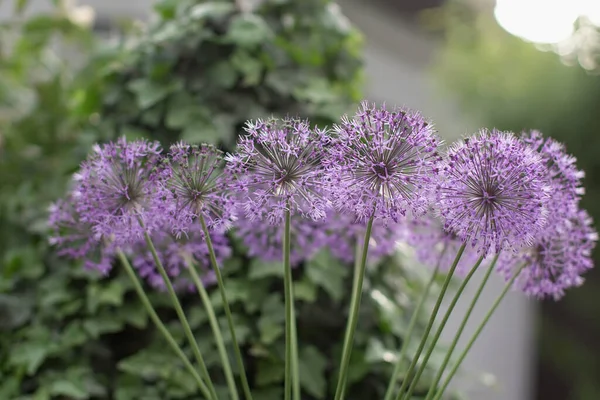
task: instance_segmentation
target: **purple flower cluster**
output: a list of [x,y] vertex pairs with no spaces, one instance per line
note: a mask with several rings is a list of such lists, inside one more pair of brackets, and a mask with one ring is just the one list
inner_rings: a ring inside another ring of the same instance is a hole
[[327,165],[333,174],[336,185],[334,200],[337,208],[356,215],[360,220],[367,220],[372,217],[383,220],[396,222],[409,211],[418,214],[424,213],[430,201],[428,194],[435,181],[441,158],[438,153],[439,140],[432,127],[420,114],[404,109],[387,110],[384,106],[380,108],[364,102],[353,118],[343,117],[341,123],[333,128],[337,135],[335,144],[330,148],[331,157]]
[[272,119],[264,121],[248,122],[246,126],[246,134],[238,140],[238,152],[227,156],[227,169],[233,189],[237,191],[236,202],[250,220],[263,220],[273,225],[281,224],[286,210],[314,220],[324,219],[326,211],[330,206],[326,191],[330,186],[327,181],[328,177],[322,167],[322,161],[325,154],[324,149],[327,139],[324,131],[310,128],[308,122],[288,118],[281,120]]
[[60,247],[61,255],[86,260],[86,265],[107,274],[117,248],[130,254],[139,274],[158,289],[164,285],[143,242],[145,233],[151,236],[170,275],[182,288],[190,285],[184,274],[186,258],[193,258],[200,268],[207,269],[207,245],[199,222],[205,220],[221,262],[231,254],[225,233],[231,226],[246,248],[249,256],[275,262],[282,258],[283,219],[287,212],[291,214],[292,264],[298,266],[324,248],[346,263],[352,263],[369,221],[373,223],[369,252],[371,263],[394,252],[400,240],[413,246],[421,263],[447,270],[461,245],[466,247],[456,273],[465,274],[479,257],[501,252],[496,269],[508,279],[520,270],[516,285],[530,295],[560,297],[568,287],[581,284],[582,274],[592,267],[591,252],[598,238],[588,215],[579,206],[583,173],[576,168],[575,159],[566,153],[564,146],[533,131],[518,137],[508,132],[486,129],[453,145],[442,153],[433,127],[417,113],[406,109],[387,109],[364,102],[353,117],[344,116],[331,131],[311,127],[308,122],[290,118],[250,121],[239,139],[237,152],[223,157],[220,151],[209,145],[193,146],[178,142],[164,155],[156,142],[122,140],[96,147],[75,176],[74,188],[66,198],[52,206],[50,216],[51,242]]
[[437,205],[446,230],[455,233],[463,240],[471,243],[483,255],[491,251],[497,252],[506,249],[516,249],[532,243],[534,238],[543,228],[546,222],[548,193],[547,171],[538,153],[520,141],[512,133],[482,130],[476,135],[455,144],[447,151],[447,161],[442,170],[438,188]]
[[498,269],[508,280],[522,267],[524,267],[516,282],[517,286],[527,294],[541,298],[547,296],[557,299],[563,296],[565,289],[574,286],[579,286],[583,281],[582,275],[593,267],[591,253],[598,239],[597,233],[592,227],[592,221],[586,211],[579,209],[580,196],[584,193],[581,183],[584,173],[576,168],[574,157],[566,153],[564,146],[550,138],[544,139],[540,132],[532,131],[522,135],[523,142],[540,155],[547,172],[546,177],[547,183],[551,188],[547,205],[549,211],[546,225],[536,236],[535,240],[516,254],[502,254],[498,262]]

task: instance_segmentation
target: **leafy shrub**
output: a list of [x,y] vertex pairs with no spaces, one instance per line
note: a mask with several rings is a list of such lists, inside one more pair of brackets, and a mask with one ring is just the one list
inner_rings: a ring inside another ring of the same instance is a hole
[[[47,205],[62,194],[72,173],[93,142],[122,135],[155,138],[167,144],[182,138],[190,142],[213,142],[229,150],[245,120],[273,114],[306,116],[316,123],[329,125],[360,98],[361,65],[360,38],[329,0],[263,1],[255,12],[238,9],[244,2],[163,1],[156,4],[157,20],[143,34],[108,49],[94,40],[90,32],[74,24],[66,13],[36,17],[19,26],[17,45],[0,60],[1,143],[0,164],[0,258],[2,265],[0,284],[0,399],[194,399],[194,382],[154,331],[126,276],[117,268],[105,279],[54,257],[43,239]],[[370,268],[350,373],[351,399],[380,398],[391,374],[393,354],[400,345],[415,301],[427,278],[427,271],[401,268],[400,254]],[[224,267],[237,327],[257,400],[279,399],[283,378],[283,305],[279,274],[281,266],[247,258],[242,244],[234,243],[234,255]],[[322,399],[330,395],[335,380],[348,301],[351,269],[323,252],[296,271],[302,387],[306,398]],[[195,295],[185,295],[181,298],[210,369],[225,389],[206,317]],[[51,51],[52,38],[57,36],[90,50],[89,62],[78,74]],[[184,343],[183,333],[163,293],[153,293],[152,299],[178,341]],[[220,300],[213,292],[213,301],[218,309]]]

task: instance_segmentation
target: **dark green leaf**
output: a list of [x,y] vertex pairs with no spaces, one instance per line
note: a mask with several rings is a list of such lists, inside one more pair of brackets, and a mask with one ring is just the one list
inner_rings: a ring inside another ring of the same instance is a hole
[[313,346],[301,346],[299,353],[299,370],[301,387],[312,396],[318,399],[324,399],[326,394],[327,384],[325,377],[325,369],[327,365],[327,358],[321,354],[317,348]]
[[51,395],[58,396],[65,396],[71,399],[75,400],[84,399],[88,399],[89,397],[86,392],[84,383],[81,381],[58,380],[53,382],[51,386],[49,391]]
[[226,38],[229,43],[243,47],[254,47],[268,42],[273,37],[273,33],[262,17],[256,14],[242,13],[233,17]]
[[272,385],[272,384],[284,381],[285,372],[284,365],[280,361],[271,359],[262,359],[258,361],[257,368],[256,383],[259,387]]
[[256,280],[261,279],[272,276],[283,277],[283,267],[281,262],[266,262],[259,259],[252,259],[250,265],[250,269],[248,277],[252,280]]
[[328,251],[320,251],[313,259],[308,262],[306,271],[309,279],[318,286],[322,287],[334,300],[339,301],[341,300],[345,292],[344,279],[349,273],[348,268],[338,260],[332,257]]

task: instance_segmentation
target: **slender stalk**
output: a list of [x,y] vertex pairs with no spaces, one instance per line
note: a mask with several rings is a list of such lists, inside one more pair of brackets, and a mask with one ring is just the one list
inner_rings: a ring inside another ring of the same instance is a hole
[[197,288],[199,294],[207,312],[212,331],[215,338],[219,354],[222,362],[227,384],[229,388],[232,400],[238,400],[239,398],[235,381],[232,371],[227,351],[224,342],[221,330],[210,299],[206,290],[199,276],[195,266],[189,259],[186,259],[186,265]]
[[[359,237],[357,236],[363,236],[361,235],[357,235],[356,240],[355,246],[354,265],[354,270],[358,270],[360,268],[360,264],[362,259],[361,253],[362,249],[363,246],[359,246]],[[342,383],[342,390],[341,399],[345,398],[347,386],[347,376]]]
[[425,400],[431,400],[435,394],[435,390],[440,381],[445,369],[449,362],[453,352],[463,332],[475,306],[479,299],[489,279],[498,259],[499,253],[497,253],[487,270],[485,275],[476,293],[471,302],[458,330],[436,375],[430,387]]
[[484,257],[481,256],[463,280],[452,300],[440,324],[435,333],[432,341],[431,341],[417,372],[412,380],[407,393],[404,397],[406,399],[410,399],[417,385],[419,380],[426,368],[427,364],[444,329],[456,305],[468,283],[479,267]]
[[294,400],[300,400],[299,374],[297,340],[297,333],[295,317],[293,283],[290,259],[291,243],[291,215],[288,204],[285,214],[285,223],[283,237],[283,257],[284,279],[285,317],[285,372],[284,395],[285,400],[291,399],[293,394]]
[[504,298],[525,265],[522,265],[516,272],[511,279],[506,285],[504,289],[496,299],[492,306],[470,339],[465,349],[461,353],[457,361],[446,378],[441,388],[433,399],[436,400],[440,400],[446,389],[470,350],[477,339]]
[[391,400],[393,395],[394,389],[400,373],[402,364],[406,355],[407,349],[413,334],[414,329],[422,308],[425,303],[425,301],[428,297],[439,270],[441,261],[447,249],[447,246],[444,247],[429,281],[428,281],[422,294],[411,317],[406,335],[401,346],[401,350],[392,375],[385,394],[384,400]]
[[214,386],[205,363],[186,316],[168,275],[160,259],[150,236],[147,232],[144,232],[145,241],[152,254],[154,261],[161,276],[164,282],[176,312],[184,330],[184,332],[192,348],[195,357],[200,367],[201,372],[208,383],[212,398],[216,400],[218,399]]
[[239,369],[244,393],[246,400],[252,400],[252,397],[248,381],[240,348],[236,337],[234,324],[229,304],[227,298],[223,278],[217,262],[211,237],[205,220],[202,214],[200,214],[199,219],[202,227],[209,252],[210,261],[214,271],[227,320],[229,329],[233,344],[236,362]]
[[367,224],[363,245],[360,264],[356,264],[354,275],[352,292],[349,317],[346,329],[338,380],[335,396],[335,400],[342,400],[345,389],[348,368],[353,345],[354,335],[358,319],[362,294],[362,290],[366,264],[369,245],[374,218],[372,215]]
[[157,328],[162,334],[173,351],[177,354],[184,364],[186,368],[194,378],[199,388],[206,399],[211,399],[213,396],[194,367],[177,343],[157,314],[145,292],[135,272],[124,254],[121,250],[117,250],[117,254],[120,261],[123,265],[132,282],[137,293],[141,301],[153,322]]
[[439,295],[434,306],[433,310],[416,353],[413,358],[401,386],[397,399],[401,399],[404,392],[407,388],[410,376],[414,371],[427,340],[440,307],[450,282],[466,246],[464,243],[459,249],[457,254],[449,271],[443,284]]

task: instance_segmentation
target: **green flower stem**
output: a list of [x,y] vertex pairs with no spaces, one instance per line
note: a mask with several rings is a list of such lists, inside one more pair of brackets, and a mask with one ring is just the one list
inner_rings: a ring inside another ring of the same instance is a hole
[[236,335],[232,316],[225,289],[223,278],[217,262],[211,237],[204,216],[200,213],[199,218],[202,227],[209,252],[210,259],[217,281],[218,286],[227,320],[229,329],[233,344],[236,361],[239,371],[246,400],[252,400],[252,397],[244,365],[243,359]]
[[152,254],[155,263],[159,272],[162,277],[179,319],[184,329],[184,332],[192,348],[195,357],[199,365],[204,378],[207,382],[213,399],[217,400],[218,398],[212,381],[191,328],[168,275],[160,259],[149,234],[145,230],[144,235],[145,241]]
[[421,296],[411,317],[406,335],[402,343],[400,352],[391,378],[387,388],[384,400],[392,400],[394,389],[400,373],[402,364],[406,355],[407,349],[413,334],[414,329],[422,308],[423,307],[437,276],[440,266],[441,261],[448,247],[444,246],[434,270]]
[[157,314],[145,292],[135,272],[131,266],[124,253],[118,249],[117,254],[120,261],[123,265],[132,282],[137,293],[142,303],[146,309],[151,319],[157,328],[162,334],[175,353],[177,354],[184,364],[187,369],[194,378],[199,388],[206,399],[211,399],[212,395],[200,376],[168,330]]
[[470,339],[465,349],[461,353],[457,361],[444,381],[443,385],[434,398],[434,400],[440,400],[452,379],[468,353],[495,311],[506,295],[521,272],[525,265],[522,265],[516,272],[511,279],[506,285],[504,289],[496,299],[492,306]]
[[238,400],[239,398],[235,381],[232,371],[227,351],[224,342],[221,330],[210,299],[206,290],[199,276],[195,266],[190,259],[186,259],[186,265],[197,288],[199,294],[207,312],[212,331],[215,338],[219,354],[222,362],[227,384],[229,388],[232,400]]
[[416,353],[413,358],[401,386],[397,399],[402,399],[404,391],[406,390],[412,374],[418,362],[418,360],[424,348],[436,317],[453,275],[467,244],[463,244],[459,249],[457,254],[443,284],[439,295],[434,306],[423,336]]
[[468,283],[471,279],[479,267],[484,257],[482,256],[477,261],[462,282],[452,300],[442,320],[433,337],[417,372],[412,380],[407,393],[404,398],[406,399],[410,399],[420,379],[426,368],[428,362],[447,323],[456,305]]
[[293,282],[290,260],[291,242],[291,215],[288,204],[285,214],[285,223],[283,237],[283,253],[284,283],[285,311],[285,372],[284,395],[285,400],[290,400],[293,394],[294,400],[300,400],[299,371],[298,361],[297,334],[294,305]]
[[[354,265],[354,270],[358,270],[362,259],[361,254],[362,246],[359,246],[358,241],[359,243],[359,240],[358,235],[357,234],[355,246]],[[342,383],[343,387],[341,388],[343,388],[341,396],[342,399],[345,398],[346,391],[347,387],[347,376]]]
[[363,245],[360,264],[355,264],[355,268],[354,275],[349,317],[346,329],[337,386],[334,400],[341,400],[344,395],[348,369],[353,345],[354,335],[358,319],[362,294],[363,284],[368,251],[374,217],[372,215],[367,224]]
[[489,279],[499,257],[499,253],[497,253],[487,270],[485,275],[476,293],[471,302],[458,330],[436,375],[430,387],[425,400],[431,400],[435,394],[435,390],[440,381],[445,369],[449,362],[453,352],[463,332],[475,306],[479,299],[481,294]]

